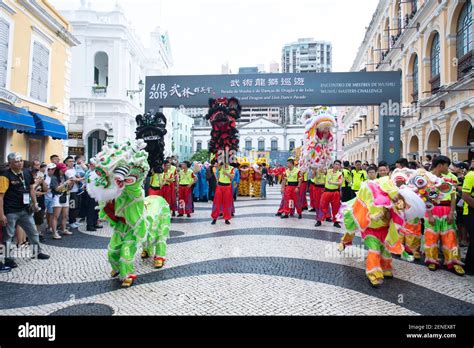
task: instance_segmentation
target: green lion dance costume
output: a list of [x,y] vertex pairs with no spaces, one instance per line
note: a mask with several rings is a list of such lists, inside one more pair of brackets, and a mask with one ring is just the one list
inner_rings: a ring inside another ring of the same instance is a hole
[[142,184],[149,170],[149,166],[147,161],[148,153],[143,150],[146,146],[145,142],[140,139],[132,142],[128,141],[121,144],[111,144],[105,145],[100,153],[95,156],[95,169],[89,177],[87,188],[90,195],[99,202],[100,216],[109,222],[114,231],[108,247],[108,258],[112,268],[111,277],[119,276],[122,282],[122,287],[130,287],[137,277],[134,273],[134,260],[139,244],[143,242],[143,248],[146,253],[153,257],[155,268],[163,268],[166,252],[166,240],[169,235],[170,218],[170,209],[166,201],[161,196],[152,196],[145,198]]

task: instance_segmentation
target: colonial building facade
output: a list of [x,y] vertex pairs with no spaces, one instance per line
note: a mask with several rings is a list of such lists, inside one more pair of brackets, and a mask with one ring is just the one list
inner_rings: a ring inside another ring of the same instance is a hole
[[112,11],[95,11],[83,1],[79,9],[61,11],[65,17],[69,19],[73,27],[75,35],[81,40],[82,44],[72,50],[72,79],[70,135],[69,154],[84,154],[88,157],[95,155],[100,149],[108,133],[112,132],[116,139],[134,138],[136,126],[135,116],[144,112],[144,85],[146,76],[166,74],[173,62],[167,33],[162,33],[159,28],[150,34],[151,48],[145,48],[135,33],[131,28],[122,8],[117,4]]
[[[402,156],[423,161],[428,154],[443,154],[458,160],[466,160],[474,157],[474,92],[472,0],[445,0],[433,1],[427,0],[409,1],[381,0],[378,5],[352,67],[351,71],[400,71],[402,76],[401,105],[401,128],[400,151]],[[379,106],[347,107],[344,119],[344,158],[353,161],[357,159],[373,162],[384,159],[378,158]]]
[[8,153],[17,151],[27,160],[46,160],[52,153],[62,156],[67,135],[66,128],[69,118],[69,99],[71,66],[70,51],[72,47],[81,43],[71,34],[71,25],[46,1],[37,0],[25,1],[2,0],[0,4],[0,162],[4,162]]

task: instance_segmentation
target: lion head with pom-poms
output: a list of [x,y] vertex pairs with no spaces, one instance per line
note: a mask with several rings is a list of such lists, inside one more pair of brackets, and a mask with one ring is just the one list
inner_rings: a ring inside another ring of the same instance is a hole
[[300,169],[304,170],[304,171],[311,167],[321,168],[322,167],[329,167],[333,160],[332,156],[333,150],[333,129],[336,125],[335,117],[329,108],[320,106],[312,109],[308,109],[302,114],[301,121],[305,128],[305,134],[299,162]]
[[162,166],[164,159],[164,147],[165,149],[164,137],[167,132],[166,127],[167,121],[165,115],[160,112],[154,113],[156,114],[147,113],[143,115],[137,115],[136,118],[137,125],[136,134],[136,139],[143,139],[147,145],[147,150],[149,154],[148,161],[150,168],[152,168],[155,173],[161,173],[163,170]]
[[213,157],[218,158],[219,151],[232,151],[237,152],[239,147],[238,131],[236,127],[236,121],[240,118],[241,108],[239,101],[235,98],[221,98],[215,99],[211,98],[209,101],[209,110],[206,119],[210,121],[212,129],[211,132],[211,139],[209,143],[209,151]]

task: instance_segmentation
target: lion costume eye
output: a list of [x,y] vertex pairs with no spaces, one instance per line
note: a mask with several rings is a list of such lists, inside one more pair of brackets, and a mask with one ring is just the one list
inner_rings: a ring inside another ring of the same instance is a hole
[[128,185],[134,184],[135,183],[137,179],[134,177],[129,177],[125,179],[125,183]]
[[426,179],[422,176],[420,176],[418,175],[414,177],[412,181],[413,183],[417,188],[422,189],[426,187],[428,183]]

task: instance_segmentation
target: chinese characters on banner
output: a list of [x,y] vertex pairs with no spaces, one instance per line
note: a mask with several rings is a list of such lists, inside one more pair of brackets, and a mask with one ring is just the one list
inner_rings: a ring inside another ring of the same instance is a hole
[[150,89],[149,95],[149,99],[165,99],[169,96],[175,96],[179,98],[188,98],[197,94],[211,94],[211,87],[196,87],[192,88],[188,87],[183,87],[178,84],[173,84],[168,90],[165,82],[160,84],[153,84]]

